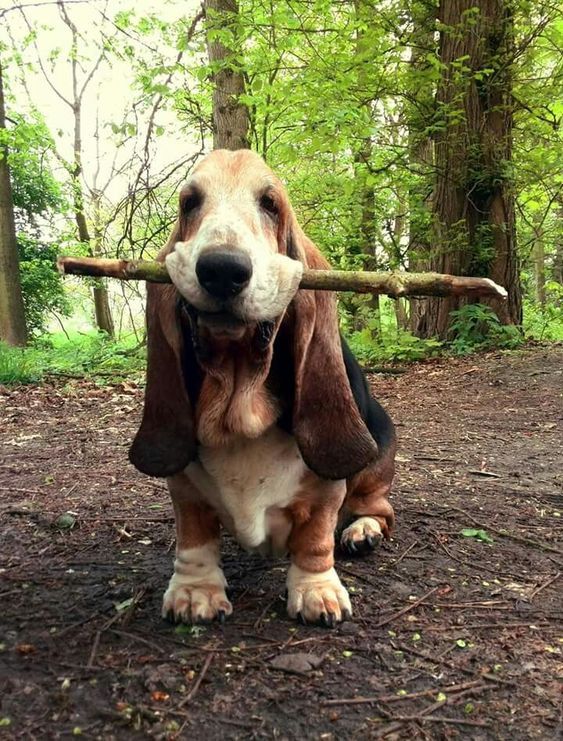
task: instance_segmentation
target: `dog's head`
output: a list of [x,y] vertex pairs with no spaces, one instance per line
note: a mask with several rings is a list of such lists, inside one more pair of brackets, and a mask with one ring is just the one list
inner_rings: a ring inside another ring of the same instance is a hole
[[213,332],[235,334],[249,324],[275,320],[281,316],[295,294],[302,274],[302,263],[287,255],[294,215],[284,186],[260,157],[249,150],[230,151],[216,150],[207,156],[196,168],[181,192],[178,227],[178,239],[165,259],[171,277],[178,290],[199,315],[199,320]]
[[[285,362],[272,365],[284,374],[284,387],[290,386],[291,428],[306,464],[319,476],[329,479],[347,478],[367,466],[376,456],[378,450],[359,413],[344,366],[334,293],[297,289],[304,268],[329,268],[325,258],[299,227],[283,185],[258,155],[246,150],[232,152],[216,150],[201,161],[181,193],[179,218],[172,236],[158,259],[165,260],[174,286],[149,285],[147,305],[148,366],[143,421],[131,448],[130,459],[139,470],[154,476],[169,476],[185,468],[198,452],[193,408],[203,400],[194,398],[193,376],[202,372],[192,346],[199,339],[181,327],[177,309],[178,291],[189,305],[192,319],[195,314],[195,331],[219,339],[223,353],[236,352],[236,343],[245,341],[268,323],[274,328],[260,344],[261,359],[255,380],[245,386],[244,394],[267,381],[274,347],[283,347]],[[233,404],[239,389],[237,378],[230,384]],[[284,342],[273,345],[282,322]]]

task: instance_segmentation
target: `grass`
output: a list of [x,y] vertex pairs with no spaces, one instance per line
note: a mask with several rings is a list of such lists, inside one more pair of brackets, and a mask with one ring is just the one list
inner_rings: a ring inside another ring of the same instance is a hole
[[67,337],[62,333],[43,335],[26,349],[12,348],[0,342],[0,384],[6,385],[29,384],[41,382],[51,376],[72,377],[92,377],[100,384],[116,382],[122,380],[140,380],[144,372],[145,360],[145,349],[136,347],[136,339],[132,337],[117,341],[108,340],[105,336],[95,333],[84,334],[76,332]]
[[526,338],[535,339],[541,341],[563,341],[563,295],[559,299],[559,306],[555,302],[547,304],[543,309],[536,304],[528,300],[524,300],[524,330]]
[[[25,349],[11,348],[0,342],[0,385],[11,385],[39,383],[51,377],[92,378],[99,384],[107,384],[125,380],[142,381],[145,367],[145,347],[139,347],[133,335],[115,342],[98,333],[69,330],[67,336],[61,332],[42,335]],[[440,354],[456,351],[456,349],[436,340],[422,340],[407,332],[397,329],[392,301],[383,296],[380,302],[381,312],[379,325],[381,329],[380,338],[374,342],[369,329],[353,332],[343,324],[343,328],[352,349],[360,361],[367,366],[390,362],[409,362]],[[526,300],[524,308],[524,338],[545,341],[563,341],[563,308],[554,303],[549,305],[543,311],[534,303]],[[457,354],[468,354],[479,349],[477,339],[469,335],[464,338],[463,352],[457,347]]]

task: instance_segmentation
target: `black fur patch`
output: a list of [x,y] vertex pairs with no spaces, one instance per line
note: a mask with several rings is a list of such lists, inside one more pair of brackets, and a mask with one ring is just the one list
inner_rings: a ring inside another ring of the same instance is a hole
[[382,406],[371,394],[364,372],[343,337],[341,336],[342,351],[347,375],[358,409],[370,433],[377,444],[381,453],[392,444],[395,439],[395,430],[392,420]]
[[192,408],[194,410],[197,401],[203,380],[203,373],[200,365],[197,359],[198,349],[196,345],[197,339],[197,334],[194,330],[195,323],[197,320],[192,308],[183,298],[179,298],[177,307],[178,319],[180,326],[183,341],[182,366],[184,382]]

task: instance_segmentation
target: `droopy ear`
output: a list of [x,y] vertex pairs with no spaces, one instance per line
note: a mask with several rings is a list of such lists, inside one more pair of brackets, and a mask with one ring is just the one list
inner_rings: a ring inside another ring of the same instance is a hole
[[[177,314],[178,295],[174,285],[149,284],[147,286],[147,344],[148,348],[147,371],[144,410],[141,424],[129,452],[129,459],[137,469],[151,476],[164,477],[172,475],[184,469],[195,457],[196,447],[191,406],[185,386],[182,368],[182,350],[183,340]],[[174,239],[174,235],[158,259],[163,259]]]
[[[295,390],[293,414],[293,432],[305,463],[318,475],[327,479],[343,479],[352,476],[370,464],[377,456],[377,446],[360,415],[346,374],[340,339],[335,295],[331,292],[299,290],[292,303],[294,318],[294,339]],[[328,264],[319,251],[297,225],[288,241],[288,254],[295,259],[301,259],[308,268],[328,269]]]

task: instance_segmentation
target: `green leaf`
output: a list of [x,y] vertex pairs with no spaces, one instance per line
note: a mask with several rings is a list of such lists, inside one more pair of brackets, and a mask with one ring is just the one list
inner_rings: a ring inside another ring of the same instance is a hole
[[197,638],[205,632],[205,627],[196,625],[180,624],[175,627],[174,632],[178,635],[190,635]]
[[130,598],[118,603],[115,603],[115,608],[117,612],[122,612],[127,609],[132,605],[134,601],[134,597]]
[[461,535],[465,537],[474,538],[483,542],[492,544],[494,541],[492,537],[484,530],[480,529],[466,528],[461,531]]

